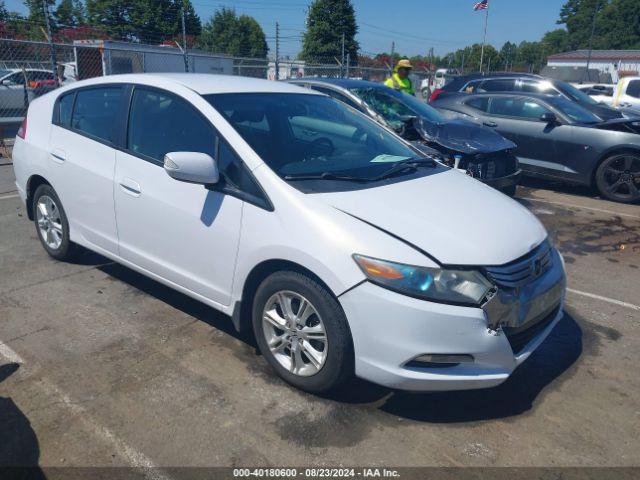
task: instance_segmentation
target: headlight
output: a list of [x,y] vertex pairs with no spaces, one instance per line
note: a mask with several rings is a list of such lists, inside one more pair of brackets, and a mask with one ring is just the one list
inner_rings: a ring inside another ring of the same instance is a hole
[[452,270],[405,265],[358,255],[354,255],[354,259],[370,281],[381,286],[409,296],[442,303],[472,305],[480,305],[494,286],[479,272],[474,270]]

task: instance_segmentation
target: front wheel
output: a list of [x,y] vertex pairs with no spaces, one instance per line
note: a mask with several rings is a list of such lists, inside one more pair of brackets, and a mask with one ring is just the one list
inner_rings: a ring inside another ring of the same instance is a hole
[[252,318],[255,337],[261,353],[279,376],[292,385],[311,393],[322,393],[335,390],[353,375],[353,346],[345,315],[340,305],[327,289],[308,276],[295,272],[276,272],[262,282],[254,297]]
[[595,179],[597,188],[600,194],[605,198],[614,201],[624,203],[634,203],[640,201],[640,154],[636,153],[625,153],[612,156],[604,160],[599,166],[596,172]]

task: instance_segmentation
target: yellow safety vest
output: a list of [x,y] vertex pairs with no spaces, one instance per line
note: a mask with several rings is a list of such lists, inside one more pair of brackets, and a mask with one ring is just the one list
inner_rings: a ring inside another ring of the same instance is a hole
[[384,84],[389,87],[395,90],[401,91],[414,96],[415,92],[410,78],[400,79],[397,73],[394,73],[390,78],[386,80]]

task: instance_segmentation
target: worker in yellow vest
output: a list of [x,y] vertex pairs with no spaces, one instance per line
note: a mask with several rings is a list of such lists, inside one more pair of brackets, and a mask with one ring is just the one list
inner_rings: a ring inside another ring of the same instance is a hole
[[411,95],[415,95],[413,84],[409,77],[409,74],[413,67],[408,59],[399,60],[395,68],[395,73],[390,78],[385,81],[384,85],[391,88]]

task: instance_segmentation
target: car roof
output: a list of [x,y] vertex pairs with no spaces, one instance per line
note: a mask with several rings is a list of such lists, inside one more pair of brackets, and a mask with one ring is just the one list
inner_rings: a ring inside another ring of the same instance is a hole
[[100,77],[73,83],[71,88],[79,88],[85,86],[113,83],[127,83],[153,85],[156,80],[158,84],[171,84],[185,87],[201,95],[229,93],[292,93],[317,95],[318,93],[288,83],[247,77],[216,74],[172,73],[143,73],[139,74],[113,75]]
[[495,73],[479,73],[456,77],[457,80],[465,80],[467,81],[479,79],[505,78],[530,78],[543,79],[544,77],[535,74],[515,72],[497,72]]
[[369,88],[382,87],[387,88],[383,84],[375,82],[364,80],[351,79],[331,78],[308,77],[291,80],[291,83],[311,83],[333,85],[346,89],[359,88]]

